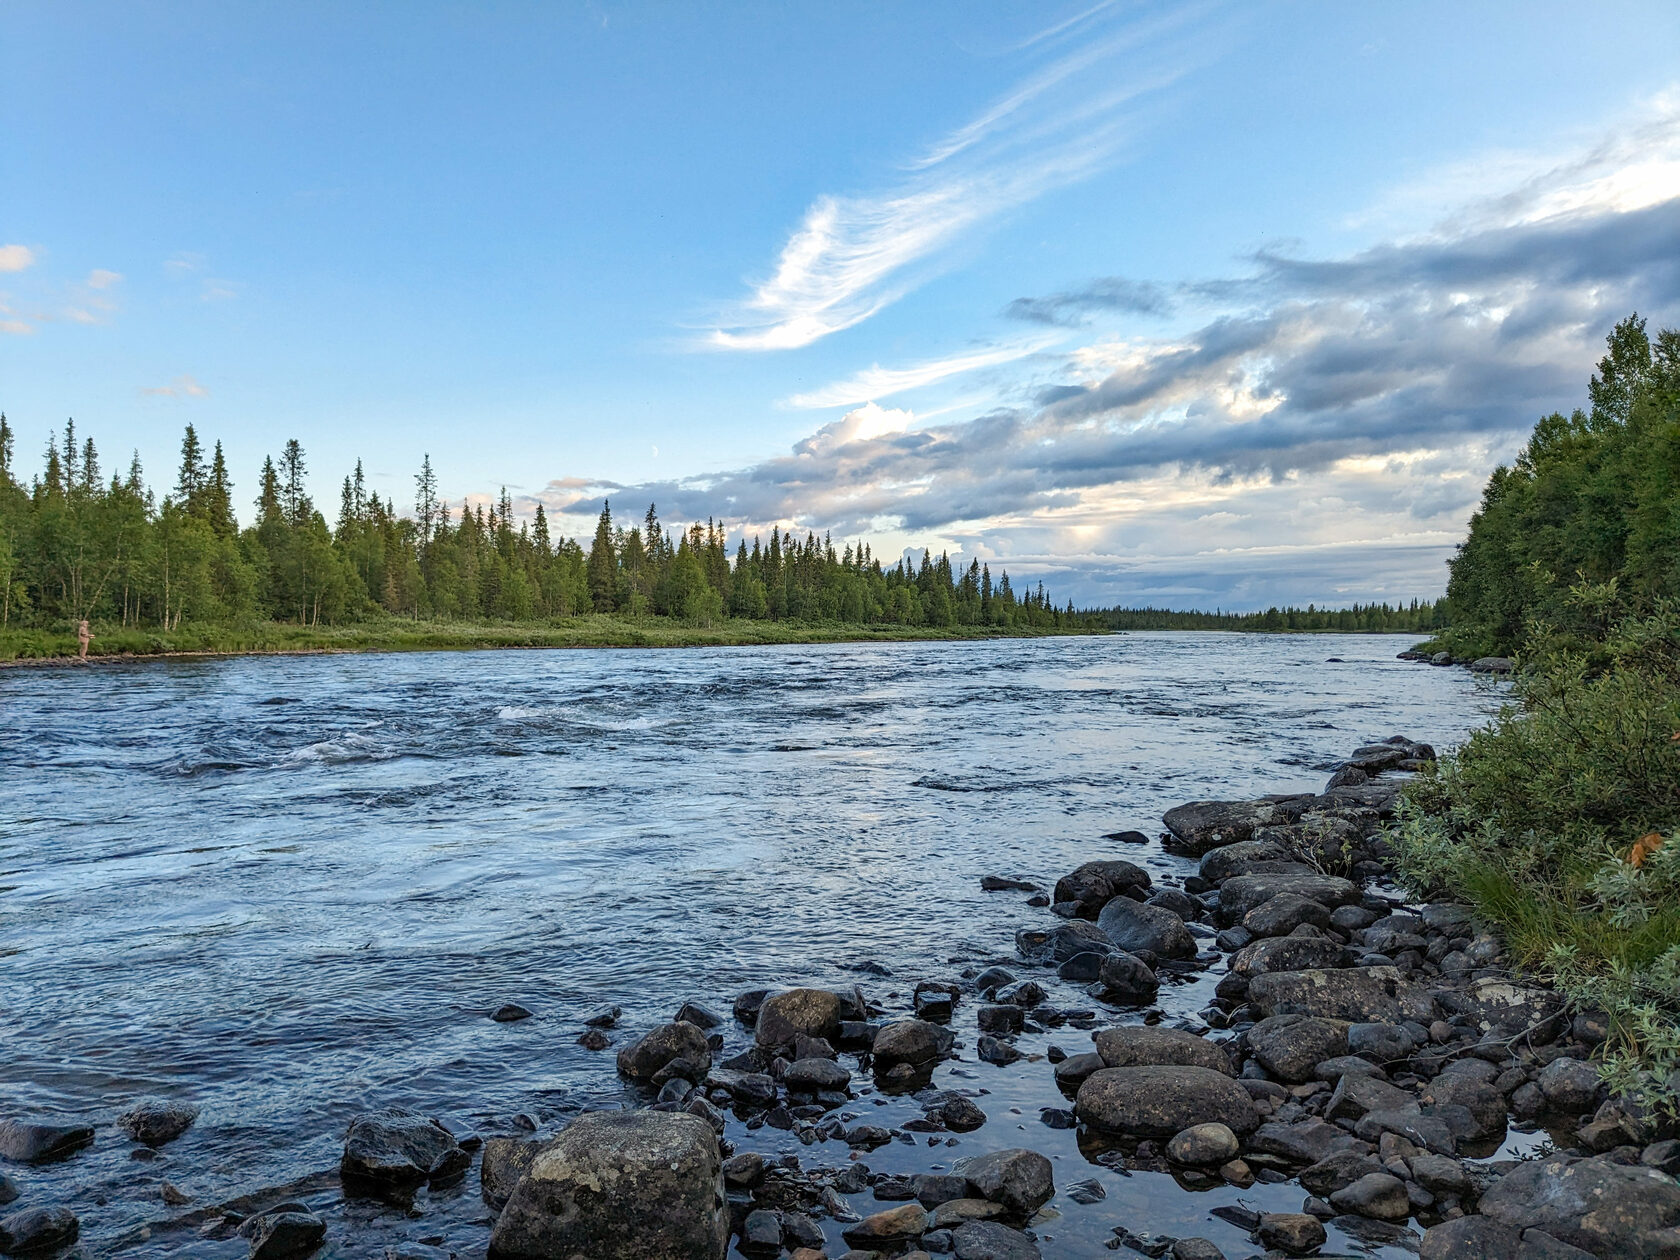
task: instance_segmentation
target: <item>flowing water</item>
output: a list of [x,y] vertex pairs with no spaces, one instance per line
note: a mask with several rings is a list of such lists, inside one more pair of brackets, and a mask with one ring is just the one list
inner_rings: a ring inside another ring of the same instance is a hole
[[[624,1007],[619,1043],[695,999],[725,1012],[737,991],[786,983],[856,984],[887,1008],[906,1006],[913,983],[1010,957],[1015,930],[1056,921],[1015,893],[982,893],[984,873],[1048,882],[1094,856],[1127,856],[1170,878],[1191,868],[1158,849],[1103,840],[1122,828],[1157,833],[1162,810],[1186,800],[1314,789],[1355,745],[1396,733],[1451,747],[1498,705],[1499,690],[1467,673],[1394,660],[1406,637],[1134,634],[1101,638],[635,651],[527,651],[160,661],[0,672],[0,1100],[7,1113],[100,1124],[95,1146],[61,1164],[12,1170],[28,1202],[71,1205],[94,1252],[241,1256],[245,1247],[163,1227],[165,1178],[205,1205],[334,1168],[347,1118],[369,1106],[410,1105],[482,1134],[515,1133],[521,1115],[547,1133],[581,1108],[629,1102],[611,1057],[575,1045],[582,1018],[607,1005]],[[942,1068],[940,1082],[976,1090],[992,1121],[947,1156],[898,1143],[863,1157],[872,1168],[921,1171],[981,1149],[1032,1144],[1055,1159],[1058,1186],[1095,1178],[1109,1197],[1086,1206],[1059,1195],[1039,1230],[1047,1256],[1100,1256],[1111,1229],[1205,1235],[1244,1255],[1242,1233],[1206,1215],[1218,1203],[1297,1211],[1303,1193],[1293,1184],[1189,1193],[1163,1174],[1126,1175],[1090,1161],[1076,1134],[1040,1124],[1039,1107],[1066,1106],[1042,1060],[998,1068],[969,1061]],[[327,1254],[379,1256],[392,1240],[440,1239],[463,1255],[481,1255],[489,1222],[473,1176],[457,1190],[424,1197],[408,1212],[339,1202],[335,1186],[310,1200],[337,1213]],[[196,1126],[148,1162],[110,1124],[139,1097],[183,1098],[203,1107]],[[846,1148],[730,1124],[731,1141],[816,1164],[844,1162]],[[1162,992],[1161,1009],[1176,1020],[1204,1006],[1210,980]],[[1020,1040],[1022,1050],[1089,1049],[1085,1033],[1067,1029]],[[920,1112],[867,1094],[853,1111],[887,1125]],[[498,1025],[486,1012],[514,1000],[537,1015]],[[1051,978],[1052,1001],[1090,1007],[1090,997]],[[972,1006],[963,1004],[958,1035],[972,1048]],[[727,1055],[750,1037],[730,1024]]]

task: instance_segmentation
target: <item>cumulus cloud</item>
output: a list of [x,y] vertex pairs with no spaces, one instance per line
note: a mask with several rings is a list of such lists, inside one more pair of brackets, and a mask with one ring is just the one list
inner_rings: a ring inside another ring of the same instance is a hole
[[181,374],[165,385],[141,388],[140,393],[145,396],[176,398],[181,399],[201,399],[209,396],[209,390],[189,374]]
[[1172,42],[1193,11],[1094,32],[1079,46],[1035,72],[969,122],[938,140],[912,161],[900,182],[874,193],[817,196],[783,246],[772,272],[711,329],[703,344],[726,350],[796,349],[866,320],[926,278],[940,254],[965,234],[1046,193],[1084,178],[1111,162],[1129,134],[1132,108],[1140,98],[1175,82],[1187,64],[1186,52]]
[[32,249],[21,244],[0,244],[0,272],[18,272],[28,269],[36,260],[36,255]]

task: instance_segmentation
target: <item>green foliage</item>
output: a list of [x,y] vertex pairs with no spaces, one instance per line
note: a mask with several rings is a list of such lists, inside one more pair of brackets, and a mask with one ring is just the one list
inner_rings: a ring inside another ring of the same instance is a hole
[[1304,610],[1292,606],[1245,613],[1177,611],[1154,608],[1112,608],[1103,614],[1110,628],[1118,630],[1206,630],[1256,632],[1434,633],[1448,625],[1446,600],[1420,601],[1413,599],[1409,605],[1357,604],[1338,609],[1320,608],[1310,603]]

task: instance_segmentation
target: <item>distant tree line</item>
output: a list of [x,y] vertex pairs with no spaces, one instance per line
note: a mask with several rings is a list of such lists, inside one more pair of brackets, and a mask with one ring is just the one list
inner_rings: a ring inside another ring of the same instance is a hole
[[626,529],[604,504],[591,540],[567,539],[552,530],[540,503],[532,521],[517,520],[505,488],[496,503],[454,510],[441,498],[429,456],[423,461],[411,515],[367,488],[360,462],[342,484],[336,522],[331,526],[308,492],[305,453],[295,439],[262,465],[251,524],[239,526],[234,490],[220,442],[208,453],[191,425],[185,429],[176,484],[160,498],[145,482],[137,455],[124,473],[105,476],[93,439],[78,435],[73,421],[49,441],[41,472],[26,486],[15,468],[12,430],[0,414],[0,626],[48,625],[83,619],[175,630],[184,622],[226,624],[265,619],[320,626],[386,614],[432,619],[550,620],[588,612],[669,616],[704,625],[726,618],[926,626],[1062,627],[1089,621],[1069,604],[1057,608],[1041,584],[1021,590],[977,560],[956,568],[945,555],[883,565],[866,542],[835,545],[831,538],[772,529],[769,538],[738,539],[731,555],[723,528],[711,521],[671,531],[651,507]]
[[1412,600],[1409,605],[1357,604],[1338,609],[1320,608],[1311,603],[1304,609],[1289,606],[1249,612],[1213,612],[1179,611],[1156,608],[1112,608],[1100,614],[1110,628],[1120,630],[1158,630],[1295,631],[1434,633],[1448,625],[1446,599],[1430,601]]

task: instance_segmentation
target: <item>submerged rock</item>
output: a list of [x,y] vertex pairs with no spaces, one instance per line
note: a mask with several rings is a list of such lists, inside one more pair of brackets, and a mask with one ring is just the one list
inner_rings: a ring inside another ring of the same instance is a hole
[[447,1130],[432,1120],[412,1112],[395,1108],[356,1116],[347,1129],[340,1166],[342,1176],[351,1181],[359,1180],[382,1184],[410,1184],[446,1178],[466,1170],[471,1159]]
[[326,1237],[326,1224],[319,1216],[310,1211],[278,1210],[263,1214],[257,1218],[249,1235],[251,1260],[281,1260],[306,1254],[316,1249]]
[[495,1223],[488,1251],[493,1260],[545,1260],[549,1257],[581,1255],[596,1260],[723,1260],[728,1248],[730,1222],[716,1142],[709,1124],[686,1113],[641,1112],[588,1113],[576,1119],[538,1159],[519,1184]]
[[0,1253],[12,1255],[44,1251],[74,1242],[79,1234],[79,1221],[73,1212],[64,1208],[33,1208],[12,1213],[0,1219]]
[[157,1101],[144,1101],[118,1117],[117,1126],[132,1139],[150,1147],[158,1147],[176,1139],[193,1124],[199,1113],[198,1108],[190,1105]]
[[61,1125],[21,1121],[0,1122],[0,1158],[16,1163],[41,1163],[62,1159],[92,1143],[94,1136],[93,1127],[85,1125]]

